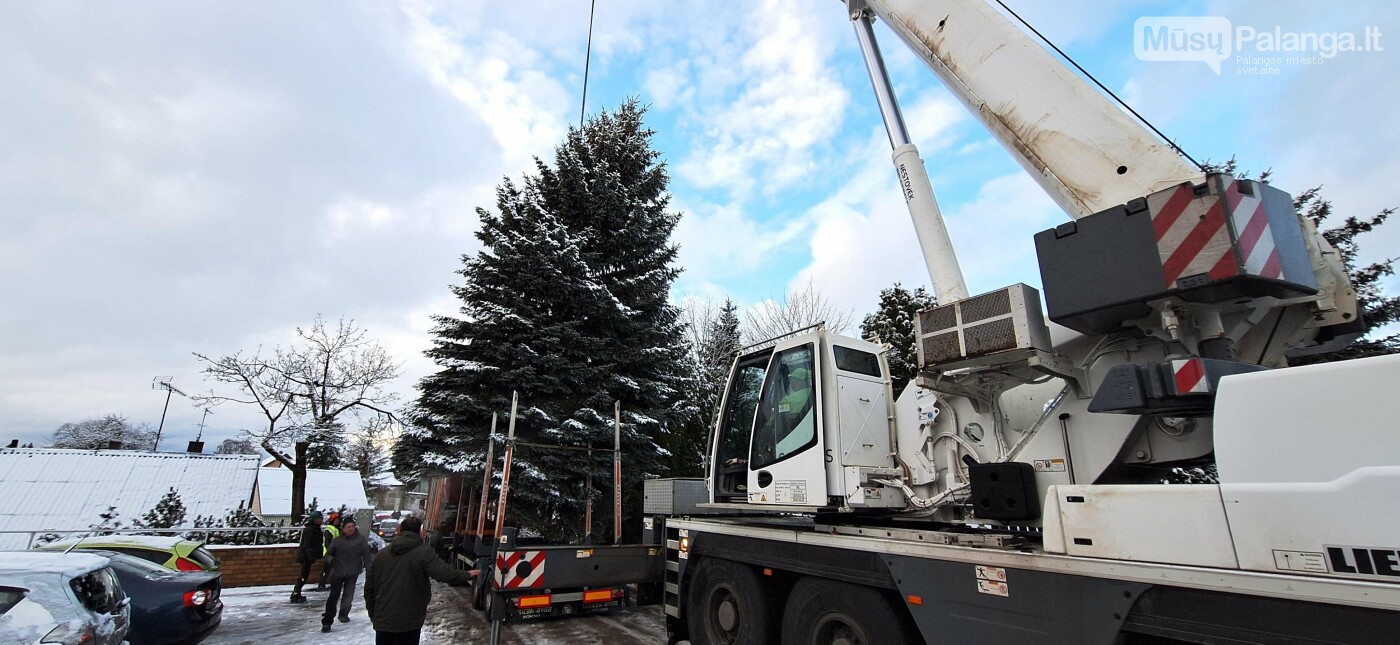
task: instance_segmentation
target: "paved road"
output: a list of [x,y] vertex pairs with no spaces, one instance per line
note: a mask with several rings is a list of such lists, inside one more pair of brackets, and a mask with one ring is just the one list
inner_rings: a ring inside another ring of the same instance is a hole
[[[373,633],[358,597],[349,624],[335,623],[331,635],[319,632],[319,618],[324,606],[325,593],[309,593],[312,602],[304,605],[288,604],[290,586],[226,589],[223,598],[226,606],[222,624],[205,643],[209,645],[299,645],[305,643],[323,644],[333,640],[340,643],[373,643]],[[609,645],[656,645],[665,641],[661,607],[630,608],[606,615],[506,624],[502,632],[502,643],[513,645],[568,645],[586,643],[605,643]],[[484,643],[489,636],[489,625],[478,612],[469,609],[464,591],[434,583],[434,593],[421,645],[443,645],[468,642]]]

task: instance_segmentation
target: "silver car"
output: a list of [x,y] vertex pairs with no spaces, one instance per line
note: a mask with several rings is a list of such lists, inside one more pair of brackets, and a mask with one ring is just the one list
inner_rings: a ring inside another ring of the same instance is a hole
[[108,558],[90,554],[25,551],[21,552],[0,552],[0,643],[120,645],[125,639],[130,625],[130,603],[109,563]]

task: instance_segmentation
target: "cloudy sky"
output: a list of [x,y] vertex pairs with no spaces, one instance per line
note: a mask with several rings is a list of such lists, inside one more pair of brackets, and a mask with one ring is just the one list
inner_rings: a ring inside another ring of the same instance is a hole
[[[0,8],[0,438],[41,442],[60,423],[113,412],[156,425],[164,399],[151,378],[168,375],[185,392],[208,391],[191,351],[216,354],[283,343],[316,316],[354,318],[406,365],[396,389],[406,397],[433,365],[422,358],[431,314],[456,311],[449,289],[462,255],[477,251],[475,206],[490,206],[493,187],[504,176],[519,176],[578,120],[588,0],[150,3],[122,3],[10,2]],[[888,161],[888,148],[853,35],[838,1],[767,0],[741,3],[599,0],[587,110],[593,113],[634,96],[651,106],[649,120],[672,173],[683,273],[673,297],[731,297],[746,307],[810,280],[836,302],[862,315],[883,286],[928,283]],[[1244,169],[1275,171],[1275,185],[1294,192],[1322,183],[1341,214],[1365,215],[1400,202],[1400,130],[1392,124],[1400,69],[1400,6],[1387,2],[1010,2],[1013,7],[1198,158],[1239,158]],[[882,29],[885,52],[912,133],[921,148],[974,294],[1019,281],[1038,283],[1030,236],[1065,217],[920,63]],[[1200,62],[1143,62],[1134,57],[1132,25],[1138,17],[1219,16],[1263,30],[1381,32],[1384,52],[1339,54],[1320,65],[1288,65],[1268,76],[1242,76],[1228,60],[1219,75]],[[193,437],[201,412],[176,397],[166,423],[170,449]],[[227,405],[210,416],[204,439],[216,443],[257,418]],[[1365,241],[1367,259],[1400,255],[1400,223]]]

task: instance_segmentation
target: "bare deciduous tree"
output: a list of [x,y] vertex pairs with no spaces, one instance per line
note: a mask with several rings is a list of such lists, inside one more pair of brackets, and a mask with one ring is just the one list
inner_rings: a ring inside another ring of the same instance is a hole
[[680,308],[680,322],[685,328],[689,357],[692,361],[697,362],[699,349],[707,345],[715,322],[719,317],[721,304],[710,298],[697,298],[685,299]]
[[58,448],[85,449],[105,449],[114,443],[127,450],[150,450],[154,447],[155,433],[148,424],[132,424],[124,416],[117,414],[109,414],[100,418],[92,418],[77,422],[65,423],[55,430],[51,442],[51,447]]
[[230,455],[237,455],[241,454],[252,455],[256,455],[260,454],[258,449],[251,440],[245,437],[235,438],[224,439],[215,450],[215,454]]
[[298,342],[288,349],[275,348],[270,357],[264,357],[260,348],[250,355],[240,352],[216,358],[194,353],[205,365],[206,378],[238,388],[240,395],[208,394],[194,398],[204,404],[239,403],[257,406],[267,421],[267,427],[246,432],[248,436],[292,473],[292,521],[299,522],[305,506],[308,437],[342,426],[341,415],[352,416],[362,409],[385,413],[396,397],[382,388],[399,375],[400,367],[377,342],[368,339],[364,330],[357,328],[352,320],[341,319],[336,327],[329,329],[318,315],[310,329],[297,328]]
[[390,460],[387,446],[392,439],[393,431],[390,420],[385,418],[376,418],[368,420],[353,432],[345,448],[344,467],[359,471],[366,491],[378,491],[382,486],[383,476],[390,471]]
[[851,326],[853,319],[852,309],[843,309],[829,300],[809,281],[804,288],[788,292],[781,301],[767,300],[757,305],[746,314],[745,342],[751,343],[775,337],[818,323],[824,323],[828,330],[838,333],[846,332]]

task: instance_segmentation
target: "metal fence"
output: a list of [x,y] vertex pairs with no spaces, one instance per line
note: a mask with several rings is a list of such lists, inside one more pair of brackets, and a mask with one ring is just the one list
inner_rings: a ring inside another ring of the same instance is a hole
[[106,529],[96,530],[89,528],[66,530],[51,529],[31,530],[0,530],[0,547],[17,548],[23,537],[24,550],[52,542],[78,538],[100,538],[106,536],[144,535],[149,536],[176,536],[186,539],[199,541],[212,545],[261,545],[296,544],[299,540],[302,527],[212,527],[208,528],[136,529]]

